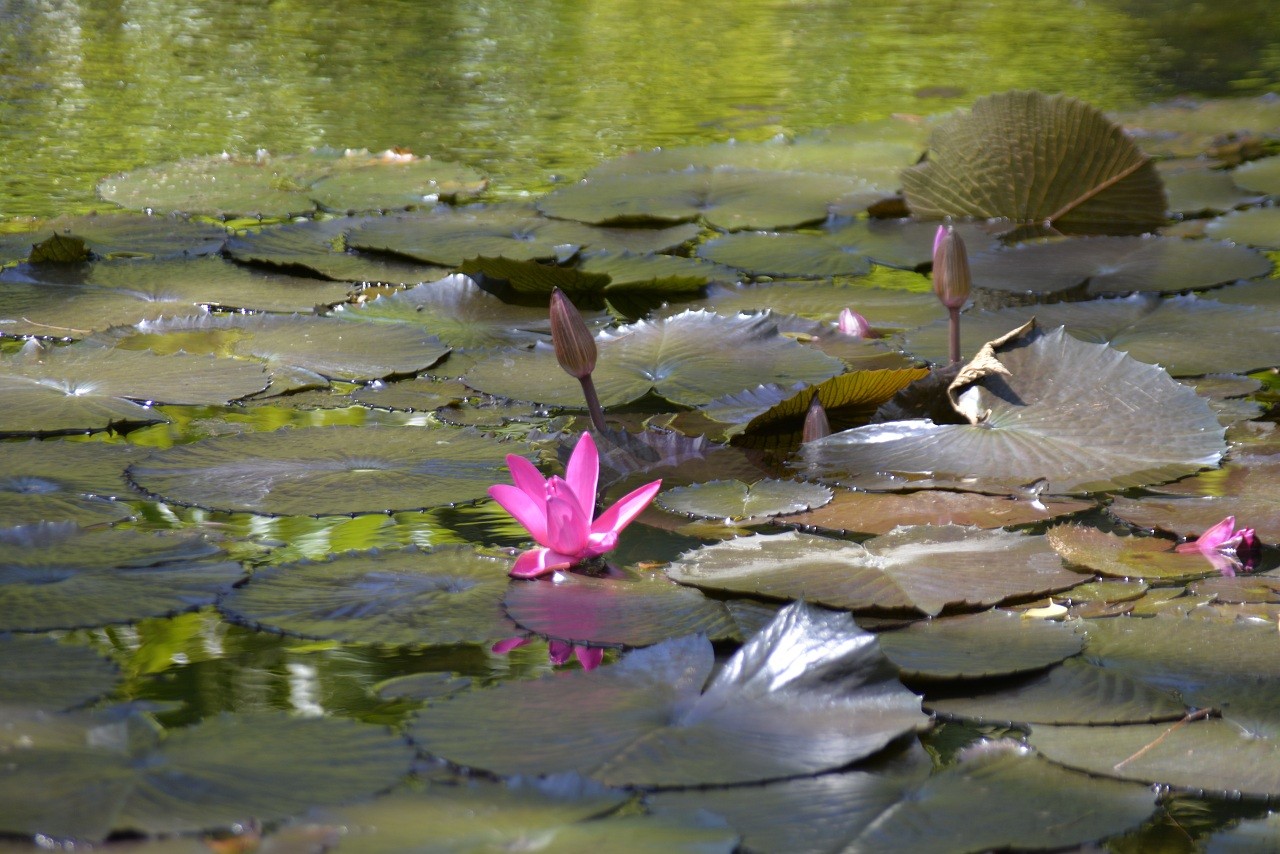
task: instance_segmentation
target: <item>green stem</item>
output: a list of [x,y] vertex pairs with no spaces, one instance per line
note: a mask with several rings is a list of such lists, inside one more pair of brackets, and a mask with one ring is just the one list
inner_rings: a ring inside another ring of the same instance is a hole
[[590,419],[594,427],[598,432],[603,433],[607,430],[603,412],[591,375],[588,374],[580,378],[583,393],[587,403]]

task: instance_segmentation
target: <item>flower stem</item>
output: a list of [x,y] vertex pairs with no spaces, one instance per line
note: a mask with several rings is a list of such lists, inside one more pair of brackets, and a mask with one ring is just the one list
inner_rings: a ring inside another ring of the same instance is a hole
[[960,310],[957,306],[956,308],[949,308],[949,330],[950,352],[950,360],[952,364],[960,362],[961,358],[960,331]]
[[590,419],[595,429],[603,435],[607,430],[603,412],[591,375],[587,374],[579,379],[588,408]]

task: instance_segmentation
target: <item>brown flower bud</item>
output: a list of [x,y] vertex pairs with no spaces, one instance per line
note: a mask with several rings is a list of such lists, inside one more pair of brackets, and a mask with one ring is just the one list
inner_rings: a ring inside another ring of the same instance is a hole
[[563,369],[572,376],[579,379],[589,376],[595,368],[597,357],[597,346],[581,314],[560,289],[556,288],[552,294],[550,304],[550,321],[553,344],[557,360]]
[[821,404],[816,393],[812,399],[807,411],[802,431],[802,442],[806,443],[820,439],[830,434],[831,430],[825,410]]
[[966,248],[962,238],[951,225],[943,225],[938,228],[934,242],[932,275],[934,292],[943,305],[949,309],[958,309],[963,306],[969,296],[971,288],[971,277]]

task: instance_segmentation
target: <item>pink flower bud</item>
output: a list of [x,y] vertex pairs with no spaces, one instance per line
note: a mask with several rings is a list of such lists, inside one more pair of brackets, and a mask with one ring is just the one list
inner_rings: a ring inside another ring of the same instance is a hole
[[846,335],[857,338],[876,338],[880,337],[871,327],[867,319],[862,315],[849,308],[845,308],[840,313],[838,318],[837,327],[840,332]]
[[557,360],[563,369],[572,376],[579,379],[589,376],[595,368],[597,357],[597,346],[581,314],[560,289],[556,288],[552,294],[550,304],[550,321],[553,344]]
[[831,434],[831,430],[825,410],[821,404],[816,393],[812,399],[806,415],[802,431],[802,442],[808,443],[824,437]]
[[947,309],[958,309],[963,306],[969,296],[971,288],[971,275],[965,245],[959,234],[949,225],[943,225],[938,228],[934,241],[932,278],[935,294]]

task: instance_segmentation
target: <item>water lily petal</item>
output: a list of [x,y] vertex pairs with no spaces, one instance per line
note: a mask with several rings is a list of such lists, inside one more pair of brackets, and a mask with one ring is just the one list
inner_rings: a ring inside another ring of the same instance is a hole
[[540,472],[528,459],[515,455],[508,455],[506,460],[515,485],[533,499],[540,502],[545,500],[545,493],[546,481]]
[[633,521],[653,499],[661,488],[661,479],[636,489],[620,499],[597,518],[591,526],[591,533],[610,533],[617,534]]
[[588,520],[594,516],[599,467],[599,455],[593,439],[590,433],[584,432],[574,448],[567,465],[565,479],[579,500],[584,515]]
[[547,514],[545,497],[535,499],[517,487],[504,484],[498,484],[488,488],[488,494],[523,526],[527,529],[534,540],[541,544],[547,544]]
[[555,570],[569,568],[581,559],[575,555],[564,554],[548,548],[541,547],[528,550],[520,554],[509,572],[510,577],[527,579],[539,577]]
[[1228,516],[1203,533],[1197,540],[1176,546],[1175,551],[1182,553],[1197,551],[1215,551],[1235,535],[1235,516]]
[[567,483],[560,478],[554,477],[548,483],[548,497],[546,503],[547,533],[546,545],[555,550],[568,555],[579,555],[588,544],[588,537],[592,532],[589,515],[584,514],[579,500]]

